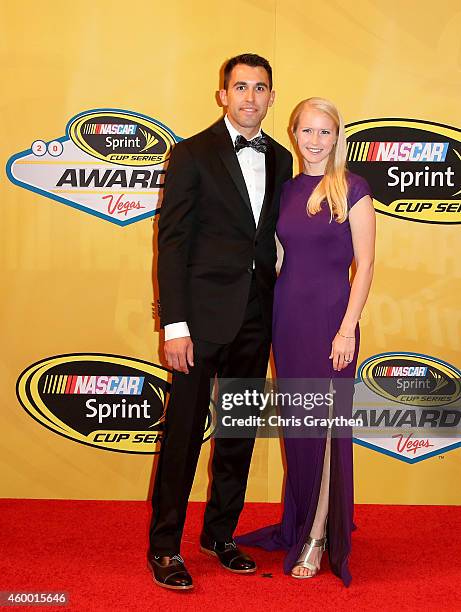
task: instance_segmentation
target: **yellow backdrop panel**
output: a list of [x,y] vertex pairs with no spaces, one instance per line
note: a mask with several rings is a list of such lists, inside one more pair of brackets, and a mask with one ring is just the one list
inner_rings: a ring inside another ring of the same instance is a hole
[[[211,124],[220,114],[215,97],[219,67],[226,58],[248,50],[268,57],[274,67],[276,102],[263,128],[288,147],[287,120],[297,101],[318,94],[336,101],[348,123],[372,117],[411,117],[459,125],[459,66],[461,15],[458,1],[439,1],[436,20],[432,2],[347,1],[307,3],[302,0],[238,0],[227,6],[208,1],[135,2],[75,0],[71,3],[49,0],[37,4],[33,1],[0,3],[1,68],[4,82],[10,84],[4,93],[1,116],[1,154],[4,166],[10,155],[28,148],[36,137],[48,141],[61,135],[69,118],[85,110],[104,107],[129,109],[156,118],[184,138]],[[152,456],[126,455],[87,447],[54,434],[31,419],[18,404],[14,389],[19,373],[30,364],[50,355],[75,352],[99,352],[126,355],[159,363],[159,336],[152,321],[152,219],[121,228],[16,187],[3,174],[1,264],[2,289],[2,394],[0,456],[2,497],[120,499],[146,499],[152,471]],[[431,354],[459,366],[460,327],[459,302],[460,261],[457,228],[398,221],[379,214],[376,277],[362,325],[361,359],[380,352],[402,350]],[[461,491],[452,484],[460,479],[461,449],[411,465],[355,445],[356,501],[366,503],[455,504],[461,502]],[[248,500],[279,501],[283,474],[278,440],[257,441],[247,495]],[[192,493],[194,501],[206,498],[209,444],[204,445]]]

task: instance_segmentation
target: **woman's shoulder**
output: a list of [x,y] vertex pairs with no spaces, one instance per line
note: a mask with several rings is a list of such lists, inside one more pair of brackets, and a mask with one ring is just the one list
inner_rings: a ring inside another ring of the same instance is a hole
[[362,176],[360,175],[347,170],[346,173],[346,177],[350,188],[357,186],[361,186],[366,187],[371,191],[370,187],[367,180]]
[[296,187],[299,182],[299,177],[302,175],[298,174],[284,182],[282,186],[282,194],[286,194],[291,192],[294,189],[296,189]]
[[352,206],[362,198],[367,195],[373,198],[371,189],[368,182],[365,178],[360,175],[347,171],[347,175],[346,175],[349,188],[348,191],[348,202],[349,206]]

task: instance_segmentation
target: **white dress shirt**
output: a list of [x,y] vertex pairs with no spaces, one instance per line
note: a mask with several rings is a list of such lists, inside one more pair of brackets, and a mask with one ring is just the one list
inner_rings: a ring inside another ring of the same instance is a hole
[[[265,154],[249,147],[245,147],[238,152],[237,156],[247,189],[256,226],[258,225],[264,199],[265,191]],[[165,341],[181,337],[191,336],[186,322],[177,322],[165,325]],[[232,124],[226,115],[224,120],[234,145],[237,137],[240,134]],[[254,137],[255,138],[261,135],[261,128]]]

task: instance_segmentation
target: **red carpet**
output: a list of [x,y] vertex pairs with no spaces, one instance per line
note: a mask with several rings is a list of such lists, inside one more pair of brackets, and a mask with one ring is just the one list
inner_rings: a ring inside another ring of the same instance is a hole
[[[211,610],[216,611],[253,610],[368,610],[393,611],[460,610],[460,550],[461,508],[440,506],[356,506],[355,522],[358,528],[354,533],[351,566],[353,581],[348,590],[329,571],[326,555],[321,574],[314,579],[299,582],[281,573],[283,552],[273,553],[252,549],[260,570],[254,576],[238,576],[220,568],[215,560],[200,553],[197,544],[204,504],[190,503],[184,536],[182,553],[195,580],[195,591],[178,593],[164,590],[154,584],[146,567],[145,556],[150,505],[143,502],[0,500],[0,535],[1,539],[0,590],[68,591],[71,603],[66,607],[20,607],[24,610],[79,610],[84,611]],[[239,526],[241,532],[279,520],[280,506],[276,504],[247,504]]]

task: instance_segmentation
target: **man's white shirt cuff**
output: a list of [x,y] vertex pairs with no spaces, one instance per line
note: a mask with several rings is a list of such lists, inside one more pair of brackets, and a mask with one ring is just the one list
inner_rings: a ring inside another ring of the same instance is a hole
[[175,322],[177,323],[168,324],[164,326],[165,337],[165,341],[171,340],[177,338],[190,336],[189,328],[186,322]]

